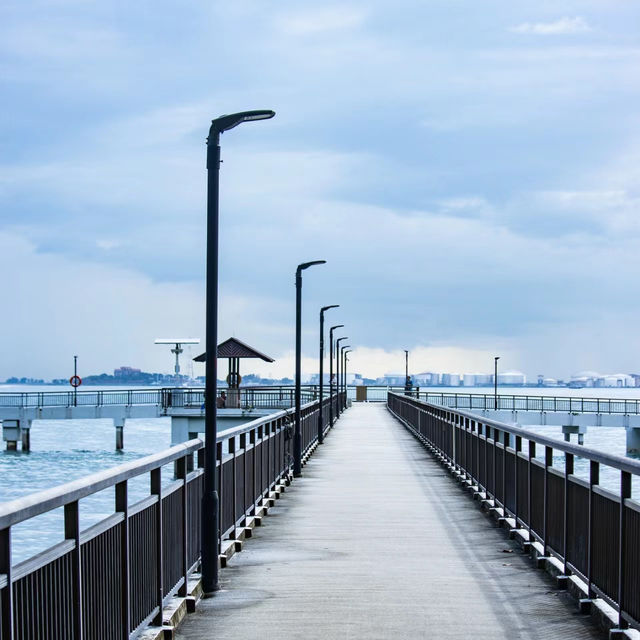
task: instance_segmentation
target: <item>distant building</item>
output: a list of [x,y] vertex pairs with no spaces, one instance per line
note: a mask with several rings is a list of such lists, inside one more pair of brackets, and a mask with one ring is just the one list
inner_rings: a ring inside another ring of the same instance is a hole
[[489,374],[481,373],[467,373],[463,375],[462,384],[469,387],[474,386],[487,386],[492,384],[493,380],[493,375]]
[[507,372],[498,373],[498,385],[524,386],[526,383],[526,376],[524,373],[517,371],[505,371]]
[[635,387],[635,380],[631,375],[623,374],[610,374],[608,375],[603,375],[595,380],[594,386],[599,387],[612,387],[616,388]]
[[123,366],[114,370],[113,376],[117,378],[127,378],[136,377],[142,373],[141,369]]
[[443,386],[452,387],[456,387],[460,385],[461,381],[460,374],[456,373],[443,373],[441,378]]
[[423,372],[413,376],[413,381],[416,386],[437,386],[440,382],[440,374],[433,372]]

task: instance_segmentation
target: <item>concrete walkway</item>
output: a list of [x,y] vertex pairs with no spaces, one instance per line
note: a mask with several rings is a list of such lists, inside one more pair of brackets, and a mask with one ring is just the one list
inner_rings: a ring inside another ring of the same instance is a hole
[[588,619],[581,617],[514,546],[478,508],[476,504],[408,432],[379,404],[357,404],[346,412],[296,480],[272,510],[241,553],[234,556],[221,574],[223,589],[215,597],[201,602],[196,612],[185,619],[177,637],[181,639],[230,639],[293,640],[442,638],[449,639],[490,639],[601,638]]

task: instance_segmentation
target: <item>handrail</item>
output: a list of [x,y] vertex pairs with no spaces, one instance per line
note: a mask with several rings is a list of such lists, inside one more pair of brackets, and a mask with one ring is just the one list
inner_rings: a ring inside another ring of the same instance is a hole
[[161,452],[128,462],[52,488],[32,493],[8,502],[0,503],[0,529],[4,529],[51,510],[76,501],[127,480],[163,466],[184,456],[195,452],[205,446],[201,439],[193,439],[187,442],[179,444]]
[[390,395],[398,397],[426,407],[441,410],[450,410],[455,413],[503,432],[520,437],[544,446],[548,446],[568,454],[587,459],[636,475],[640,475],[640,460],[603,452],[584,445],[577,445],[553,438],[548,437],[532,431],[464,410],[446,407],[409,397],[401,394],[390,392]]
[[[118,389],[100,390],[102,389],[76,391],[64,390],[56,391],[0,392],[0,408],[25,409],[60,407],[81,407],[122,405],[129,406],[159,406],[166,408],[170,406],[184,406],[184,399],[192,400],[189,404],[200,404],[202,400],[193,400],[194,397],[203,399],[204,387],[123,388]],[[281,396],[278,400],[283,401],[293,397],[294,386],[243,386],[238,389],[241,403],[250,403],[261,398],[274,399],[276,395]],[[303,385],[302,390],[303,394],[317,396],[317,385]],[[228,387],[219,387],[217,392],[228,391]]]

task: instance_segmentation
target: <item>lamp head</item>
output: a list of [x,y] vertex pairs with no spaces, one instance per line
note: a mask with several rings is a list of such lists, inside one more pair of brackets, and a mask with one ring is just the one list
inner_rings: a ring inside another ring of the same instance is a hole
[[330,330],[332,332],[336,329],[345,326],[342,324],[338,325],[336,325],[331,327]]
[[332,308],[336,308],[340,306],[341,305],[328,305],[330,306],[325,306],[321,308],[321,312],[323,313],[327,310]]
[[312,266],[326,263],[326,260],[315,260],[317,261],[312,261],[304,263],[298,265],[297,270],[298,275],[301,271],[302,271]]
[[252,111],[245,111],[227,115],[223,115],[213,120],[210,129],[210,134],[218,134],[231,129],[237,126],[243,122],[268,119],[275,117],[275,112],[271,110],[254,110]]

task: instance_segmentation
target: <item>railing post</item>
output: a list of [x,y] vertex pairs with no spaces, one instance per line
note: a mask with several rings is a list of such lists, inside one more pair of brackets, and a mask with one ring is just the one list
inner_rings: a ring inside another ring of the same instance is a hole
[[597,597],[592,588],[592,577],[594,560],[593,545],[594,517],[594,487],[600,484],[600,466],[598,462],[590,461],[589,497],[588,543],[587,576],[588,590],[588,598],[593,599]]
[[130,596],[130,565],[129,542],[128,494],[127,482],[126,480],[115,485],[115,507],[117,512],[121,512],[124,518],[122,524],[120,540],[120,563],[122,580],[121,581],[121,610],[122,614],[121,623],[121,627],[118,634],[119,640],[128,640],[130,631],[130,619],[131,615]]
[[568,531],[569,515],[569,476],[574,474],[574,455],[569,453],[565,452],[565,466],[564,489],[564,520],[563,543],[563,573],[566,577],[568,574],[568,551],[569,535]]
[[628,623],[623,617],[623,613],[625,597],[625,586],[627,567],[625,562],[626,558],[625,550],[626,544],[626,517],[625,500],[630,499],[632,495],[632,474],[621,470],[620,499],[619,536],[619,550],[618,565],[619,569],[618,582],[618,602],[619,606],[618,619],[618,628],[625,629],[629,627]]
[[176,478],[182,481],[182,499],[181,522],[182,539],[183,541],[181,557],[183,583],[178,592],[179,597],[186,597],[188,594],[188,552],[187,546],[188,534],[188,487],[187,479],[188,471],[188,458],[192,454],[182,457],[177,460],[176,471]]
[[74,541],[74,548],[72,552],[72,582],[71,587],[73,607],[73,628],[72,637],[76,640],[82,640],[83,635],[82,628],[82,591],[81,556],[79,514],[79,502],[75,501],[64,506],[64,519],[65,539],[69,539]]
[[515,435],[515,454],[514,477],[515,490],[514,493],[514,508],[515,528],[518,529],[519,525],[518,521],[519,515],[519,470],[518,472],[519,464],[519,455],[522,450],[522,440],[521,436]]
[[154,626],[162,626],[163,594],[163,559],[164,543],[163,539],[162,506],[161,471],[161,467],[150,471],[150,493],[158,497],[155,524],[157,540],[155,561],[156,567],[156,595],[155,599],[156,605],[159,609],[153,621]]
[[13,629],[13,594],[11,574],[11,528],[9,527],[0,531],[0,575],[4,575],[7,583],[5,587],[0,589],[0,635],[3,640],[11,640],[14,638]]
[[532,490],[532,460],[535,459],[536,451],[536,443],[530,439],[528,442],[528,466],[527,470],[528,476],[527,503],[527,521],[528,539],[529,543],[533,543],[532,534]]
[[545,447],[544,485],[543,512],[543,555],[547,556],[548,528],[548,503],[549,483],[548,481],[549,469],[553,464],[553,451],[552,447],[546,446]]

